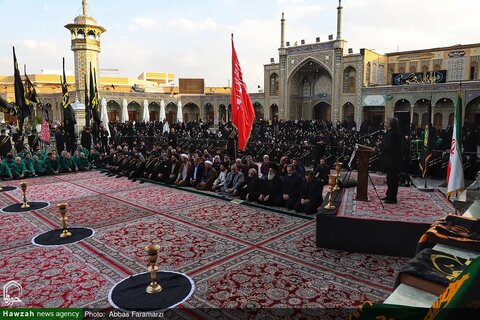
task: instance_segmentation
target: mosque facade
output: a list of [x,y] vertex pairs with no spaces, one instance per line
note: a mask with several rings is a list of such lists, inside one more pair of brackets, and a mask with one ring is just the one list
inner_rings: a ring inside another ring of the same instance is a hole
[[[454,106],[460,89],[463,95],[465,118],[473,124],[480,126],[480,43],[382,54],[363,48],[359,53],[353,53],[342,36],[342,6],[340,0],[337,10],[337,32],[324,41],[319,38],[313,43],[285,41],[286,18],[282,15],[280,26],[280,46],[278,50],[278,59],[271,58],[270,63],[264,65],[264,86],[261,92],[250,94],[257,119],[275,120],[306,119],[346,121],[359,127],[364,120],[381,121],[386,117],[397,116],[402,126],[413,124],[420,127],[427,122],[427,106],[432,103],[432,124],[439,129],[453,124]],[[99,74],[100,67],[101,35],[108,31],[88,15],[87,0],[82,0],[83,13],[65,26],[70,32],[71,48],[74,53],[75,76],[66,77],[71,86],[70,97],[75,97],[83,104],[84,82],[88,77],[91,63],[99,80],[99,96],[107,101],[109,121],[120,121],[122,104],[127,104],[130,120],[141,121],[144,104],[148,105],[151,120],[159,120],[160,105],[165,104],[167,121],[176,121],[178,104],[183,103],[183,121],[197,120],[218,122],[230,119],[230,88],[202,87],[193,94],[172,85],[175,74],[144,72],[137,79],[103,76]],[[30,75],[53,120],[62,121],[61,90],[58,75]],[[13,77],[0,77],[0,93],[11,102],[13,97]]]

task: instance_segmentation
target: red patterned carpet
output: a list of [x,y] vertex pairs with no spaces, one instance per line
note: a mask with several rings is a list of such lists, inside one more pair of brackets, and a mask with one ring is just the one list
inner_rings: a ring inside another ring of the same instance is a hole
[[386,177],[376,174],[371,175],[379,196],[369,181],[368,190],[369,202],[355,201],[356,193],[356,187],[346,189],[342,200],[342,204],[338,214],[341,216],[346,216],[356,218],[397,221],[401,221],[417,223],[431,223],[455,211],[453,207],[440,192],[436,191],[432,192],[423,192],[413,186],[409,187],[399,187],[397,200],[398,204],[384,204],[384,208],[379,198],[385,197],[387,187],[384,181]]
[[[0,214],[0,286],[13,279],[23,286],[23,306],[38,307],[93,307],[108,308],[107,293],[113,285],[130,275],[146,271],[145,245],[155,243],[161,246],[158,262],[160,269],[186,273],[195,281],[196,289],[192,297],[176,311],[197,319],[204,316],[199,308],[228,308],[251,307],[280,308],[312,308],[355,307],[367,300],[382,302],[391,292],[396,273],[408,260],[403,258],[353,253],[323,249],[316,251],[314,221],[226,201],[187,191],[147,183],[143,184],[135,183],[123,178],[107,177],[97,172],[90,172],[28,180],[28,200],[51,202],[51,207],[31,212]],[[82,242],[62,247],[48,248],[32,246],[31,239],[36,235],[60,226],[59,214],[55,204],[64,201],[68,203],[69,223],[73,226],[91,227],[95,230],[94,236]],[[21,190],[0,194],[0,205],[5,206],[21,201]],[[19,186],[19,180],[2,184]],[[367,208],[356,208],[357,212],[366,212]]]

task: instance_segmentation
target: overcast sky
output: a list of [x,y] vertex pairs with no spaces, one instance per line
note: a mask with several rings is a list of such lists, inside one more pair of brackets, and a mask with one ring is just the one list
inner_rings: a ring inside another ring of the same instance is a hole
[[[278,49],[280,42],[280,18],[283,11],[287,20],[286,39],[292,43],[305,39],[308,44],[314,42],[316,37],[326,40],[329,34],[336,34],[336,9],[339,0],[137,0],[133,1],[115,0],[88,0],[89,12],[107,31],[102,37],[101,68],[120,69],[120,76],[136,77],[144,71],[173,72],[177,77],[204,78],[207,86],[226,86],[231,76],[231,63],[230,34],[234,32],[236,48],[248,89],[255,92],[257,85],[263,86],[263,64],[269,63],[271,56],[278,62]],[[480,0],[343,0],[343,37],[356,53],[361,48],[368,48],[380,53],[410,50],[480,42],[479,22]],[[11,46],[15,45],[20,66],[27,63],[29,73],[39,73],[43,70],[61,70],[61,57],[66,56],[67,69],[73,71],[73,53],[70,49],[70,34],[63,26],[82,13],[81,0],[0,0],[0,11],[2,19],[2,35],[0,39],[0,75],[13,75]]]

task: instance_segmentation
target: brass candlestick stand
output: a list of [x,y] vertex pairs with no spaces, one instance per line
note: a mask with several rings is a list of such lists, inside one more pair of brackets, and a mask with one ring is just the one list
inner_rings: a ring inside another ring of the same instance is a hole
[[60,220],[62,220],[63,230],[63,231],[60,235],[61,238],[64,238],[69,237],[73,234],[68,230],[67,226],[67,222],[68,218],[66,212],[67,214],[67,203],[60,203],[56,206],[59,208],[61,216]]
[[31,207],[30,206],[27,201],[26,196],[27,184],[26,182],[22,182],[20,185],[23,193],[23,203],[21,207],[22,209],[27,208]]
[[157,272],[159,268],[156,264],[156,263],[158,256],[158,251],[161,247],[158,245],[147,245],[145,248],[149,257],[149,262],[148,271],[150,271],[151,275],[151,280],[150,285],[146,288],[146,292],[151,294],[160,292],[163,290],[162,289],[161,285],[157,283]]
[[329,193],[329,199],[327,205],[324,206],[325,209],[335,209],[335,206],[333,206],[331,201],[332,197],[333,188],[334,188],[336,180],[336,176],[332,175],[329,175],[329,180],[328,180],[330,188]]
[[340,184],[339,186],[340,180],[340,173],[342,165],[343,164],[337,161],[336,162],[335,166],[336,174],[336,182],[335,186],[333,190],[335,191],[339,191],[340,189]]

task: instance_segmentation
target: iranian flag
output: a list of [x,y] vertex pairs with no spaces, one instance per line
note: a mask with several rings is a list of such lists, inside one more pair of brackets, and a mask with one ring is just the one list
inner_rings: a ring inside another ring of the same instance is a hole
[[244,81],[241,69],[235,49],[233,39],[233,33],[232,35],[232,89],[231,96],[232,118],[232,122],[238,131],[238,147],[241,151],[245,150],[246,145],[249,139],[252,128],[255,115],[254,109],[250,97],[249,97],[246,85]]
[[450,156],[447,171],[447,198],[454,194],[455,194],[464,190],[464,178],[462,162],[461,147],[462,137],[461,133],[462,123],[462,100],[459,93],[457,100],[455,108],[455,120],[454,122],[452,140],[450,150]]

